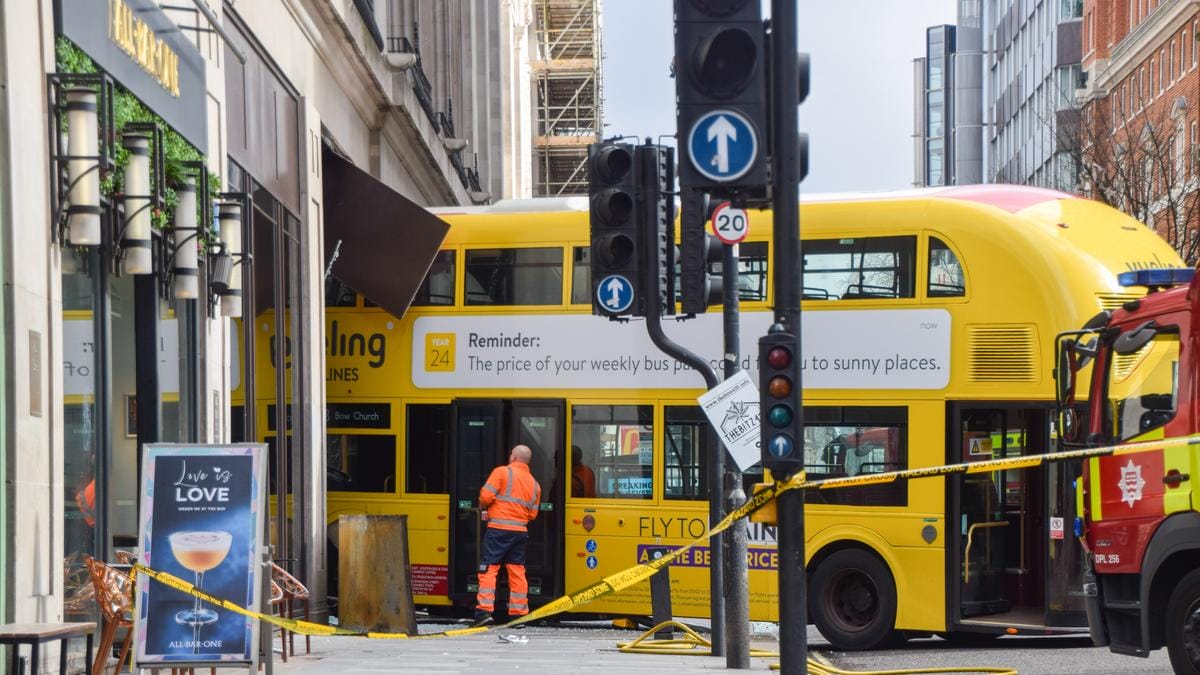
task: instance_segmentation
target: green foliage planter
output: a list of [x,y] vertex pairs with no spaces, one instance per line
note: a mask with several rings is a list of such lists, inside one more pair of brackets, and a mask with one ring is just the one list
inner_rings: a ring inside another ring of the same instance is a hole
[[[152,220],[154,227],[159,230],[168,229],[179,201],[174,188],[182,184],[185,178],[184,162],[205,160],[203,156],[189,143],[139,100],[118,84],[114,86],[113,108],[114,127],[118,132],[130,122],[154,123],[162,130],[165,170],[164,211],[154,210]],[[59,72],[78,73],[95,73],[100,71],[91,58],[67,39],[59,36],[56,43],[56,65]],[[108,197],[119,196],[129,152],[117,141],[114,145],[115,170],[101,177],[101,193]],[[216,234],[210,231],[213,224],[197,219],[201,229],[201,247],[216,239]],[[215,194],[221,191],[220,177],[209,175],[209,193]]]

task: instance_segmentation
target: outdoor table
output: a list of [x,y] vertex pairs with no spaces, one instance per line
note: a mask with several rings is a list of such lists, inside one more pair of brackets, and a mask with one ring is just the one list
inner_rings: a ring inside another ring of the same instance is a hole
[[93,636],[96,626],[95,622],[75,622],[71,623],[17,623],[0,625],[0,645],[13,645],[10,673],[18,673],[20,645],[28,643],[31,647],[31,675],[38,675],[40,662],[40,647],[43,643],[54,640],[60,641],[60,675],[67,675],[67,649],[69,640],[78,637],[86,637],[85,675],[91,675]]

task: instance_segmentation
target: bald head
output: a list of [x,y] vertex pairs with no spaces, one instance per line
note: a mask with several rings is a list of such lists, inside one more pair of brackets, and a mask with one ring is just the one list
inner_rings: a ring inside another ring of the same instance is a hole
[[513,447],[510,456],[510,462],[517,461],[522,463],[529,464],[532,457],[532,451],[527,445],[518,445]]

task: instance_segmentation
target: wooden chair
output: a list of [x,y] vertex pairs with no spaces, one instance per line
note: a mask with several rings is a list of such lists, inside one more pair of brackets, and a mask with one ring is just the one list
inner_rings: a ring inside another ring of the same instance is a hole
[[101,612],[104,626],[99,645],[91,671],[98,675],[107,673],[107,662],[119,629],[125,628],[126,633],[118,659],[115,672],[120,672],[129,653],[134,634],[132,608],[133,583],[129,576],[85,554],[84,559],[91,577],[95,598]]
[[[309,601],[310,597],[308,589],[297,579],[276,563],[272,562],[272,578],[273,596],[270,603],[281,607],[280,615],[287,618],[292,618],[293,609],[298,609],[298,605],[303,604],[304,608],[304,618],[309,621],[311,617]],[[291,648],[291,654],[295,655],[294,642],[294,633],[282,629],[281,641],[286,641]],[[311,636],[305,635],[306,654],[311,652]],[[274,596],[275,586],[282,590],[281,597],[277,600]],[[283,653],[285,663],[288,653],[288,649],[285,645]],[[297,607],[292,607],[295,602]]]

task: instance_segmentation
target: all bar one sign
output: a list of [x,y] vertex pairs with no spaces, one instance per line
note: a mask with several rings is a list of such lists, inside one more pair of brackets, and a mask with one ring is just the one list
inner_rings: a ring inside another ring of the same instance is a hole
[[179,57],[166,43],[163,39],[159,38],[147,23],[139,18],[125,0],[109,0],[109,38],[174,97],[180,97]]

